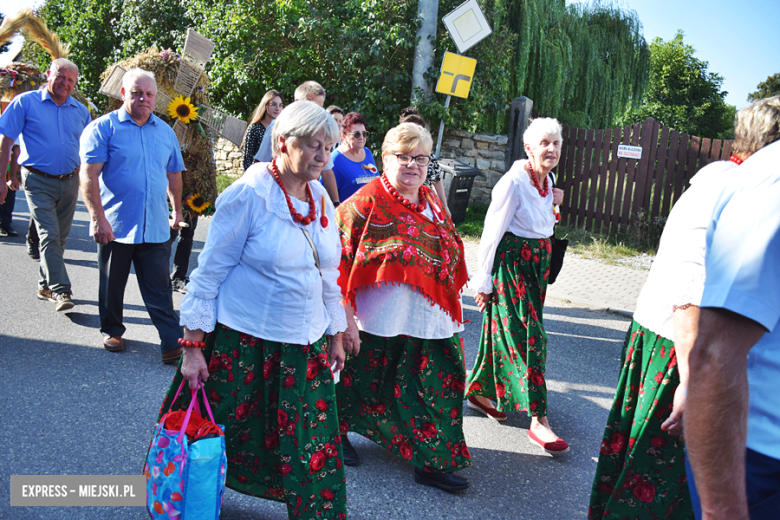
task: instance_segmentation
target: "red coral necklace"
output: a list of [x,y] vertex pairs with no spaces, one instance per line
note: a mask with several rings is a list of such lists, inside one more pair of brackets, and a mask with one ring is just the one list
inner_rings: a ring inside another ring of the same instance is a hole
[[739,165],[744,161],[738,157],[734,155],[731,155],[729,159],[730,161],[735,163],[738,165]]
[[414,211],[423,212],[427,206],[427,205],[422,186],[419,189],[419,196],[421,203],[417,204],[411,202],[405,198],[392,186],[384,173],[383,172],[381,179],[388,192],[398,201],[403,205]]
[[[281,189],[285,197],[291,216],[295,222],[307,225],[316,220],[316,208],[310,186],[306,182],[306,193],[309,200],[309,214],[305,217],[299,213],[295,209],[288,193],[284,185],[281,180],[276,163],[276,159],[272,159],[270,171],[273,177]],[[321,224],[323,228],[327,227],[327,218],[324,213],[325,209],[323,204],[323,215],[321,219]]]
[[537,189],[541,197],[546,197],[549,192],[549,179],[545,175],[544,186],[543,190],[539,185],[536,178],[533,166],[531,161],[529,159],[528,163],[530,170],[531,178],[533,186]]

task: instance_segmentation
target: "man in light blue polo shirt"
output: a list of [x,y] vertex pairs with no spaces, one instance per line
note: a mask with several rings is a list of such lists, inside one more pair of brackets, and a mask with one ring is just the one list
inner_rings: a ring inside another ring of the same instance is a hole
[[[78,78],[78,68],[72,61],[61,58],[53,61],[47,74],[47,88],[17,95],[0,118],[0,171],[6,172],[12,147],[16,138],[21,135],[21,151],[18,161],[22,168],[22,187],[25,191],[29,207],[39,235],[40,259],[37,298],[54,302],[57,312],[73,308],[71,285],[64,262],[64,250],[74,217],[78,195],[79,137],[91,119],[86,107],[71,97]],[[0,183],[0,204],[4,201],[7,188],[5,183]]]
[[780,139],[780,98],[776,98],[773,142],[757,152],[734,171],[733,186],[723,194],[714,211],[707,238],[706,277],[697,339],[690,355],[690,378],[685,417],[685,435],[696,484],[704,519],[780,519]]
[[[161,339],[162,362],[177,363],[182,350],[177,341],[183,334],[173,307],[171,281],[168,275],[171,242],[169,227],[178,230],[183,219],[181,205],[181,172],[185,167],[175,134],[169,126],[153,114],[157,91],[154,74],[135,67],[125,74],[121,91],[124,103],[122,107],[97,119],[86,128],[82,137],[80,153],[83,165],[80,174],[83,197],[91,218],[90,233],[98,245],[99,287],[99,310],[104,349],[116,352],[124,349],[123,301],[125,287],[133,264],[144,302]],[[174,210],[173,218],[169,221],[168,201]]]

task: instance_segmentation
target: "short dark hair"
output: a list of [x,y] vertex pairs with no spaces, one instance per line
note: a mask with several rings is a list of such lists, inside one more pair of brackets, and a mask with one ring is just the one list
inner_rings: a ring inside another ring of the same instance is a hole
[[401,110],[399,118],[399,122],[404,122],[404,119],[409,116],[412,115],[420,116],[419,110],[415,107],[408,107]]
[[400,123],[412,123],[427,129],[427,124],[425,120],[421,115],[417,114],[410,114],[401,118]]
[[348,133],[348,129],[355,124],[363,124],[366,129],[368,129],[369,125],[365,117],[361,114],[357,112],[351,112],[347,114],[342,122],[342,130],[344,133]]
[[333,105],[326,107],[326,111],[330,114],[333,115],[334,113],[338,113],[344,115],[344,113],[343,109],[338,106],[334,105]]

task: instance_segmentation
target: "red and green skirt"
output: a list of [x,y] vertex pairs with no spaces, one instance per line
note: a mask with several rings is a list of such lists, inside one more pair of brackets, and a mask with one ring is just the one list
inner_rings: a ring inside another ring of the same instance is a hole
[[[217,324],[215,331],[207,335],[204,353],[210,374],[205,386],[216,422],[225,426],[228,465],[227,486],[241,493],[287,503],[289,519],[346,519],[346,489],[333,378],[328,362],[327,342],[324,337],[310,345],[294,345],[263,340]],[[165,398],[162,410],[167,410],[183,378],[178,371]],[[173,409],[186,409],[190,400],[189,392],[183,392]]]
[[624,343],[623,362],[615,398],[607,421],[593,484],[588,518],[592,520],[634,518],[694,519],[684,464],[684,446],[680,437],[671,435],[661,429],[661,424],[670,416],[675,391],[680,383],[673,341],[656,334],[633,321]]
[[543,312],[551,255],[551,242],[547,239],[528,239],[506,233],[497,248],[492,272],[493,280],[493,294],[483,313],[483,322],[479,351],[467,384],[466,397],[481,396],[494,400],[498,410],[527,411],[530,416],[547,416],[547,391],[545,377],[547,338],[543,322]]
[[426,468],[435,472],[453,472],[471,465],[469,452],[464,439],[462,409],[465,384],[465,366],[458,335],[442,340],[426,340],[405,336],[386,338],[360,332],[361,347],[358,356],[349,356],[337,388],[338,405],[342,433],[353,431],[364,436],[420,468]]

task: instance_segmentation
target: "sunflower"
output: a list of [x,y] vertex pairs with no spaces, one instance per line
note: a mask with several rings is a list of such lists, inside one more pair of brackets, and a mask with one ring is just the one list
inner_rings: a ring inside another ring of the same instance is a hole
[[211,205],[211,203],[207,201],[199,194],[191,194],[185,201],[188,207],[192,210],[199,215],[203,214]]
[[179,118],[183,123],[187,124],[196,119],[198,115],[198,109],[191,104],[189,97],[183,99],[183,96],[179,95],[171,101],[171,102],[168,106],[168,113],[170,117],[174,119]]

